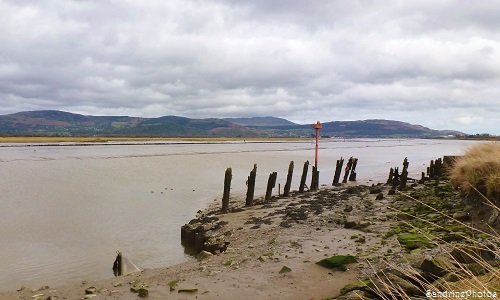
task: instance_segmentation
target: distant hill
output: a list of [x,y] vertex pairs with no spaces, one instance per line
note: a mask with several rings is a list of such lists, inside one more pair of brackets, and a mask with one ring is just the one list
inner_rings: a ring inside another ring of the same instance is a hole
[[[296,124],[285,119],[272,117],[238,118],[216,119],[218,118],[194,119],[176,116],[165,116],[157,118],[144,118],[124,116],[88,116],[53,110],[21,112],[7,115],[0,115],[0,135],[96,136],[129,136],[152,137],[309,137],[315,135],[311,124],[306,125]],[[463,133],[455,131],[437,131],[421,126],[398,121],[384,120],[365,120],[361,121],[339,121],[325,122],[320,132],[322,137],[407,137],[416,138],[439,137],[450,135],[463,135]]]
[[268,127],[271,126],[288,126],[299,125],[297,124],[282,118],[272,117],[253,117],[251,118],[228,118],[222,119],[232,123],[243,126]]
[[53,135],[76,136],[153,136],[169,137],[220,136],[234,137],[238,136],[247,137],[255,136],[259,134],[250,129],[221,119],[192,119],[175,116],[167,116],[156,118],[143,118],[123,116],[88,116],[53,110],[31,111],[0,116],[0,134],[7,135]]

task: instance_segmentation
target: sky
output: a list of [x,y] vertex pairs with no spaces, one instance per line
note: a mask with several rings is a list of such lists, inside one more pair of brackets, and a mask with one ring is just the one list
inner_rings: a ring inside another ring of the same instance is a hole
[[0,0],[0,114],[34,110],[60,110],[87,115],[122,115],[144,117],[175,115],[193,118],[275,116],[302,124],[343,120],[388,119],[423,125],[430,128],[456,130],[471,134],[481,133],[500,134],[500,0],[469,1],[465,0],[312,0],[167,0]]

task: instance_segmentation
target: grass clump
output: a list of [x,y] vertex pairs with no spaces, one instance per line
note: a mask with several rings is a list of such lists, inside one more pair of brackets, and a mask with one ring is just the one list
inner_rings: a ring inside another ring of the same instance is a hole
[[452,184],[467,194],[471,195],[478,191],[485,194],[490,197],[497,198],[500,196],[500,143],[496,142],[482,143],[468,149],[464,155],[456,159],[453,167],[450,171],[450,179]]

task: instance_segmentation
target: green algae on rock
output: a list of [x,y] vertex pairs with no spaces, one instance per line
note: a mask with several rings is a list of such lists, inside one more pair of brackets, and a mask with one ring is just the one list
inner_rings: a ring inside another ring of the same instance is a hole
[[343,271],[347,270],[346,265],[348,264],[357,263],[357,259],[356,256],[346,255],[336,255],[329,258],[326,258],[316,263],[317,264],[324,267],[332,269],[334,268],[338,268]]

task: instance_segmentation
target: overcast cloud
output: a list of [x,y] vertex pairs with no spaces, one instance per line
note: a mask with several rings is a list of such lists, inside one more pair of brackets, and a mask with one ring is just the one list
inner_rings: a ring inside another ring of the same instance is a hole
[[224,117],[278,116],[300,123],[312,123],[338,120],[389,119],[419,124],[435,129],[450,129],[473,133],[500,133],[500,2],[496,0],[467,1],[439,0],[400,1],[347,0],[343,1],[263,0],[242,1],[232,0],[93,0],[0,0],[0,114],[29,110],[54,109],[84,114],[152,117],[175,115],[197,118]]

